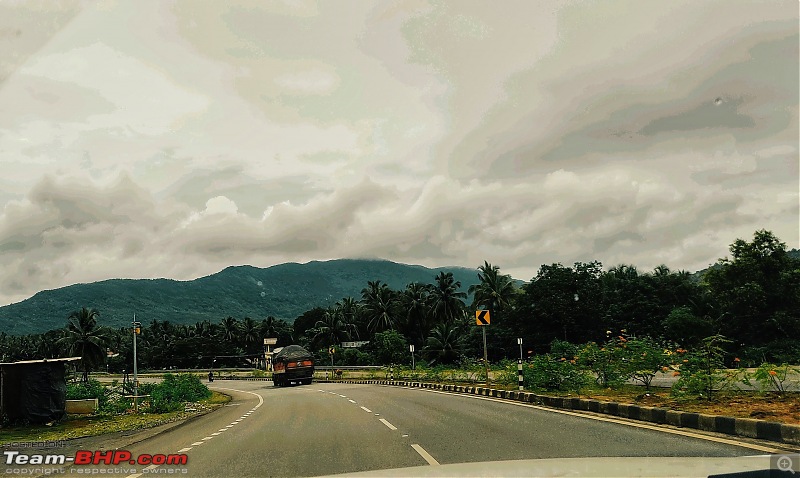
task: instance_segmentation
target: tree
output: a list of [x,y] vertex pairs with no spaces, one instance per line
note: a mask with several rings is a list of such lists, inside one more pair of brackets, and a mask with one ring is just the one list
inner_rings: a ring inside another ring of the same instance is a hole
[[239,332],[239,325],[237,319],[229,316],[224,319],[220,322],[221,328],[222,338],[232,344],[237,339]]
[[64,337],[58,340],[58,344],[66,346],[70,355],[80,356],[83,366],[83,381],[88,382],[89,371],[104,360],[106,354],[107,332],[105,328],[98,326],[97,319],[99,312],[90,308],[85,307],[71,313],[68,317],[67,329]]
[[435,325],[431,332],[423,351],[431,364],[443,363],[455,363],[461,356],[464,343],[464,333],[462,325],[454,322],[440,322]]
[[789,338],[800,336],[800,262],[787,254],[786,245],[769,231],[760,230],[755,232],[751,243],[738,238],[730,247],[732,258],[719,259],[718,263],[704,274],[703,282],[719,305],[719,328],[739,346],[758,346],[767,350],[781,344]]
[[452,272],[441,272],[436,276],[434,286],[431,290],[430,295],[430,315],[436,323],[453,323],[460,319],[464,318],[464,300],[467,296],[467,294],[458,290],[461,286],[461,281],[455,281]]
[[369,281],[367,288],[362,289],[362,298],[369,329],[372,333],[388,330],[392,330],[396,328],[395,303],[396,297],[392,290],[385,284],[380,281]]
[[473,295],[472,307],[476,309],[483,307],[498,311],[509,308],[515,292],[514,283],[509,275],[499,275],[499,268],[485,261],[483,266],[478,267],[479,272],[478,274],[479,284],[473,285],[469,287],[468,292]]
[[418,283],[410,283],[402,293],[400,297],[400,302],[405,312],[403,324],[403,329],[407,337],[411,338],[411,342],[417,344],[422,344],[427,336],[429,329],[427,309],[427,305],[429,298],[430,286]]
[[341,308],[335,306],[326,310],[322,320],[318,321],[315,325],[316,332],[312,340],[312,344],[317,347],[324,346],[337,345],[344,341],[349,341],[355,331],[354,324],[347,322]]

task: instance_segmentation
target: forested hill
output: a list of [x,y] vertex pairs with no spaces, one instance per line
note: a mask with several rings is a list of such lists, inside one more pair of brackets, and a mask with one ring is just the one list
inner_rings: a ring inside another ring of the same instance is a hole
[[263,268],[248,266],[232,266],[212,275],[189,281],[179,281],[167,279],[116,279],[76,285],[40,292],[22,302],[0,307],[0,331],[13,335],[40,333],[65,326],[69,313],[83,306],[95,308],[100,312],[100,324],[117,327],[129,324],[135,312],[138,320],[146,324],[155,319],[180,324],[190,324],[207,319],[215,323],[225,317],[264,319],[269,315],[290,321],[313,307],[328,305],[350,295],[358,300],[368,281],[380,280],[394,289],[401,289],[411,282],[432,283],[440,271],[452,272],[456,280],[461,282],[463,291],[478,281],[476,269],[452,267],[434,269],[379,260],[332,260],[305,264],[289,263]]

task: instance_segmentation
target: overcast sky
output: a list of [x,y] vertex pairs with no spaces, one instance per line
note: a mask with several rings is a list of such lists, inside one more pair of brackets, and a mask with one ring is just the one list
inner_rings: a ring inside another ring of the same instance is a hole
[[798,247],[798,1],[448,1],[200,2],[133,1],[96,3],[0,0],[0,305],[18,301],[44,289],[111,278],[196,278],[232,265],[268,266],[285,262],[366,257],[433,266],[478,266],[486,259],[517,278],[529,280],[543,263],[601,260],[606,267],[626,262],[647,271],[662,263],[674,269],[698,270],[728,254],[728,244],[763,228],[772,230],[790,247]]

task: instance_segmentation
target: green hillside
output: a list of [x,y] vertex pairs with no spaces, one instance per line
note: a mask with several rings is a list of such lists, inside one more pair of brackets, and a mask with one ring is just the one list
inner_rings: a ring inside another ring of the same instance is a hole
[[38,333],[65,326],[67,314],[83,306],[92,307],[100,312],[102,325],[117,327],[129,324],[135,313],[138,320],[147,324],[154,319],[181,324],[190,324],[207,319],[215,323],[227,316],[261,319],[270,315],[290,321],[310,308],[331,304],[346,296],[360,298],[360,292],[370,280],[381,280],[394,289],[400,289],[413,282],[432,283],[440,271],[452,272],[456,280],[461,281],[463,290],[478,282],[477,270],[455,267],[433,269],[381,260],[333,260],[303,264],[289,263],[263,268],[248,266],[232,266],[212,275],[189,281],[178,281],[167,279],[115,279],[43,291],[21,302],[0,307],[0,330],[11,335]]

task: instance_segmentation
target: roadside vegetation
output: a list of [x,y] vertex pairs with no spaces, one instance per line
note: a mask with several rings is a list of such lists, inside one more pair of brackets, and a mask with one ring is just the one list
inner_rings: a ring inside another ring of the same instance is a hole
[[163,381],[157,384],[148,383],[140,384],[139,395],[151,395],[141,401],[136,412],[132,399],[125,397],[133,394],[131,383],[121,384],[116,380],[109,384],[103,384],[94,379],[67,384],[67,399],[98,399],[98,410],[92,415],[68,415],[61,421],[45,425],[7,424],[3,426],[0,444],[21,441],[39,441],[60,440],[125,431],[144,429],[186,419],[199,414],[205,413],[229,401],[230,397],[218,392],[213,392],[200,382],[197,376],[190,374],[172,375],[168,374],[163,377]]

